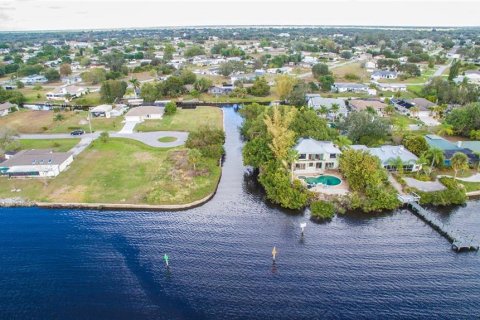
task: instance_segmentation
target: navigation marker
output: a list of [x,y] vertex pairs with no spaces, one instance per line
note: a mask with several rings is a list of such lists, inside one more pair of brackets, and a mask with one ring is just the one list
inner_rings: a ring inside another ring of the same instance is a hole
[[169,258],[167,254],[164,254],[163,258],[167,267],[169,267]]
[[301,233],[302,237],[304,234],[304,230],[307,224],[305,223],[300,223]]

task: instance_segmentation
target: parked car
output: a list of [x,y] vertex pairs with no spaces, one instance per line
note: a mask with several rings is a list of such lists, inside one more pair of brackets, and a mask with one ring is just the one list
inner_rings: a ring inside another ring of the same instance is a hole
[[83,130],[75,130],[70,133],[72,136],[82,135],[86,132]]

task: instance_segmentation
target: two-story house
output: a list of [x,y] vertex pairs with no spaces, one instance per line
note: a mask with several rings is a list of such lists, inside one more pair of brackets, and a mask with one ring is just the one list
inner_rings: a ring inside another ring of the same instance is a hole
[[293,169],[296,174],[307,174],[309,173],[314,174],[325,172],[323,171],[327,169],[338,169],[341,152],[331,141],[319,141],[310,138],[306,139],[301,138],[295,148],[298,154],[298,159],[293,164]]

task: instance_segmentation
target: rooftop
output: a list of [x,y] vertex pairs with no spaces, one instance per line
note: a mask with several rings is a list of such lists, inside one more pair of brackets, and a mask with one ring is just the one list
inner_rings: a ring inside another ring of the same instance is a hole
[[13,156],[9,159],[1,163],[2,167],[22,166],[43,165],[59,165],[66,161],[73,154],[69,152],[53,152],[52,150],[44,149],[33,149],[31,150],[24,150],[19,152]]
[[310,153],[321,154],[325,153],[330,154],[341,154],[341,151],[330,141],[319,141],[314,139],[308,138],[301,138],[295,147],[295,150],[299,153]]

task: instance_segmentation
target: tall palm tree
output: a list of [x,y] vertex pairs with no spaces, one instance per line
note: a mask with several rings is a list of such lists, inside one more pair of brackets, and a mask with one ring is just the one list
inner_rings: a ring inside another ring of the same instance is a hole
[[319,109],[319,113],[324,117],[326,117],[327,113],[328,115],[329,110],[326,106],[322,105],[321,105]]
[[337,146],[342,150],[352,145],[352,141],[346,136],[340,135],[334,141]]
[[437,148],[430,148],[430,149],[426,151],[424,155],[426,159],[430,160],[431,162],[430,168],[429,175],[431,174],[434,167],[435,166],[440,166],[444,161],[444,155],[442,150]]
[[454,175],[454,179],[456,179],[457,174],[459,170],[464,170],[468,169],[469,165],[468,164],[468,158],[465,154],[460,152],[455,152],[457,153],[454,153],[450,161],[453,169],[455,173]]
[[395,112],[395,108],[392,104],[388,104],[384,109],[384,110],[387,115],[391,115]]
[[137,89],[140,88],[140,81],[138,79],[134,78],[130,79],[129,81],[132,85],[134,90],[135,98],[137,98]]
[[338,112],[340,108],[340,105],[337,103],[333,103],[331,106],[330,112],[331,111],[334,115],[334,119],[335,121]]
[[396,158],[390,158],[387,162],[390,166],[395,167],[395,168],[400,175],[403,175],[404,171],[403,167],[404,165],[403,161],[402,160],[398,155]]

